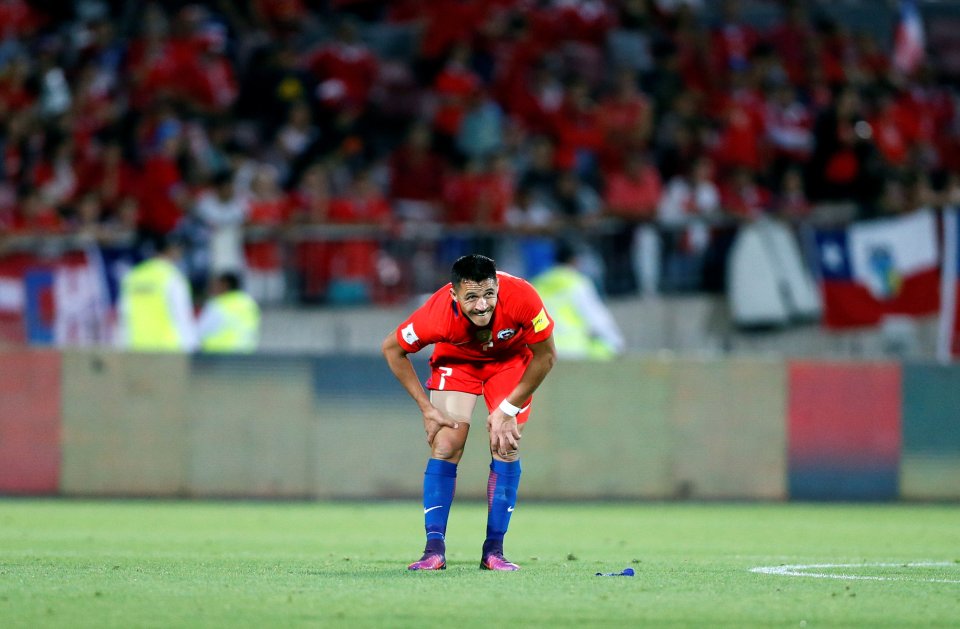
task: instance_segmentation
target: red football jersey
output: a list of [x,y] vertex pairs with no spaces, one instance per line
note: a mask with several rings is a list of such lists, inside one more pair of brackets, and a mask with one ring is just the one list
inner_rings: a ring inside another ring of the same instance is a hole
[[526,280],[498,271],[498,298],[490,325],[480,328],[470,321],[450,294],[451,283],[446,285],[431,296],[426,303],[410,315],[397,329],[397,340],[408,353],[415,353],[427,345],[436,344],[432,361],[443,358],[455,361],[471,361],[488,362],[499,361],[529,353],[528,345],[546,340],[552,332],[554,324],[535,289]]

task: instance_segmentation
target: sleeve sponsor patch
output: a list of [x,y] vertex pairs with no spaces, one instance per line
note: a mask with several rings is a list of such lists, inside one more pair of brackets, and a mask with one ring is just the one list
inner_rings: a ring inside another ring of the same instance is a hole
[[539,332],[543,330],[548,326],[549,322],[545,309],[541,309],[541,310],[538,314],[532,321],[534,332]]
[[404,341],[411,345],[416,344],[419,340],[419,338],[414,330],[413,322],[404,327],[401,331],[401,335]]

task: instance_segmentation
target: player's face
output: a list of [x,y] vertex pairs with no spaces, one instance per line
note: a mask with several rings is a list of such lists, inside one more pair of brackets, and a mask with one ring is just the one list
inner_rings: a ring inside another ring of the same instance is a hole
[[478,282],[467,280],[463,280],[458,287],[451,288],[452,295],[471,322],[480,327],[486,326],[491,322],[498,295],[498,282],[494,279],[488,279]]

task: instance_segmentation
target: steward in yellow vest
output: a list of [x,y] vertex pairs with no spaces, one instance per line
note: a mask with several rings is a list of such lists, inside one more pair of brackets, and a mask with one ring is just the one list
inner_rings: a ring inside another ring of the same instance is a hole
[[201,350],[205,352],[224,352],[247,353],[255,351],[258,343],[261,316],[259,306],[248,294],[241,290],[239,277],[236,273],[228,272],[220,275],[215,279],[211,297],[202,310],[199,322]]
[[169,239],[162,239],[157,242],[157,250],[154,256],[140,263],[126,273],[121,282],[119,301],[119,344],[122,348],[134,351],[187,352],[194,350],[197,342],[196,329],[189,283],[175,263],[180,259],[181,251],[179,243]]
[[532,283],[540,295],[555,324],[554,337],[559,357],[596,360],[608,360],[621,353],[624,348],[624,340],[616,322],[602,301],[591,279],[575,267],[576,253],[570,245],[562,243],[557,248],[556,265],[532,279]]

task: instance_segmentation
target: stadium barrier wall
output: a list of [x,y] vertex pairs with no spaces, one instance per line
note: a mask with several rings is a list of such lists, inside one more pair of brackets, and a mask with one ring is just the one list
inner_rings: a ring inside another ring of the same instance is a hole
[[30,350],[0,350],[0,493],[29,495],[55,493],[59,485],[61,454],[60,448],[61,358],[57,352]]
[[960,494],[960,387],[960,368],[930,365],[908,364],[903,369],[903,440],[900,481],[900,495],[906,499],[944,500],[957,499]]
[[[785,361],[771,358],[698,359],[657,356],[602,363],[560,362],[535,397],[533,417],[525,432],[523,493],[532,498],[853,499],[959,499],[960,493],[960,427],[954,419],[960,396],[960,368],[880,362]],[[420,415],[379,356],[216,356],[136,355],[104,351],[32,351],[0,351],[0,492],[8,494],[350,498],[419,496],[426,450]],[[485,496],[488,453],[482,401],[473,416],[473,433],[459,473],[458,496],[474,498]],[[415,367],[426,377],[426,361],[416,356]]]
[[900,363],[890,362],[849,362],[793,361],[789,365],[788,439],[789,447],[789,494],[792,498],[818,500],[884,500],[898,497],[902,404]]

